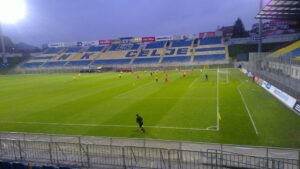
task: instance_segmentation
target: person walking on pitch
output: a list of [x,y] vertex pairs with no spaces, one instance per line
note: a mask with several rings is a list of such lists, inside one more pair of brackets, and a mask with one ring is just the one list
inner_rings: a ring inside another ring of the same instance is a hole
[[145,131],[143,127],[143,118],[138,114],[136,114],[136,122],[138,123],[140,130],[140,131],[144,133]]
[[208,81],[208,74],[205,74],[205,80]]

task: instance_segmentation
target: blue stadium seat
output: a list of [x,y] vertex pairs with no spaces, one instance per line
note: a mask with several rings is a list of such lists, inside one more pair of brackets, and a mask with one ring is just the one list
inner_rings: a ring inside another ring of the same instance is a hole
[[33,166],[30,168],[35,169],[44,169],[40,166]]
[[74,61],[70,61],[64,66],[86,66],[88,65],[93,61],[89,60],[72,60]]
[[35,68],[40,66],[45,62],[32,62],[30,63],[25,63],[21,66],[24,68]]
[[179,41],[173,41],[172,46],[173,47],[190,47],[191,46],[193,41],[191,40],[187,41],[183,40]]
[[59,52],[62,48],[47,48],[49,49],[45,50],[44,54],[54,54]]
[[64,66],[67,62],[68,61],[54,61],[50,62],[46,62],[43,66],[44,67],[60,67]]
[[5,68],[9,66],[9,64],[5,63],[7,64],[1,63],[0,66],[0,68]]
[[66,48],[68,49],[64,52],[67,53],[77,53],[78,52],[83,48],[79,47],[69,47],[71,48]]
[[133,64],[146,64],[149,63],[147,64],[154,63],[158,63],[160,58],[135,58],[135,61],[134,59]]
[[89,52],[99,52],[103,50],[104,48],[104,46],[93,46],[89,47],[90,48],[86,51]]
[[86,53],[80,57],[82,58],[80,59],[90,59],[90,56],[94,54],[95,53]]
[[132,59],[109,59],[107,60],[95,60],[93,63],[93,65],[108,65],[123,64],[129,64],[131,60]]
[[205,38],[200,40],[200,45],[209,45],[222,44],[222,42],[221,38],[217,37],[215,38]]
[[210,55],[200,55],[194,56],[194,62],[208,61],[223,60],[225,59],[225,54],[214,54]]
[[25,164],[19,163],[13,163],[12,166],[13,169],[26,169],[29,167],[24,165]]
[[112,44],[109,50],[112,51],[116,51],[119,45],[117,44]]
[[7,162],[1,162],[0,164],[0,168],[3,169],[12,169],[12,167],[11,163]]
[[130,50],[137,50],[140,46],[139,44],[135,43],[130,43],[126,44],[112,44],[109,50],[111,51],[115,51]]
[[37,57],[33,57],[32,60],[46,60],[51,59],[54,57],[52,56],[39,56]]
[[162,63],[166,63],[181,62],[190,62],[191,58],[190,56],[173,56],[171,57],[164,57],[162,61]]
[[58,167],[50,166],[44,166],[41,168],[46,169],[58,169]]
[[42,167],[40,166],[32,166],[32,169],[42,169]]
[[153,42],[146,45],[145,49],[151,49],[164,48],[165,47],[166,41],[161,41],[157,42]]
[[214,47],[212,48],[198,48],[194,51],[197,52],[203,52],[212,51],[216,51],[225,50],[225,47]]
[[65,54],[61,55],[58,59],[59,60],[65,60],[72,54]]

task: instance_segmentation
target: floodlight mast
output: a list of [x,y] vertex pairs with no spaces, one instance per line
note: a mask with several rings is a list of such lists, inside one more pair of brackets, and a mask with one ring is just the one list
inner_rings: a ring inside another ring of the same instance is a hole
[[[260,17],[259,22],[259,34],[258,49],[258,50],[259,55],[262,51],[262,20]],[[263,8],[263,0],[260,0],[260,7],[259,11],[261,11]]]
[[6,53],[5,49],[4,36],[2,27],[2,23],[0,21],[0,33],[1,45],[2,53],[1,51],[2,59],[3,63],[5,63],[5,51]]

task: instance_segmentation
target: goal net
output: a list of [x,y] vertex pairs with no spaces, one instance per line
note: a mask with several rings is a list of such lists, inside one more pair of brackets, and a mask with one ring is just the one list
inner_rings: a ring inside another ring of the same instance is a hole
[[229,77],[228,73],[229,74],[227,69],[220,69],[216,70],[218,71],[218,77],[217,78],[219,83],[221,83],[225,84],[229,83],[229,79],[228,75]]

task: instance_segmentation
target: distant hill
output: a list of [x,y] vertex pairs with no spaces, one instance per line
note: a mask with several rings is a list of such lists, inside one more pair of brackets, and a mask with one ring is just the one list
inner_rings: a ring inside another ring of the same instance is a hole
[[41,50],[41,49],[35,46],[31,45],[21,42],[22,43],[15,44],[15,48],[16,52],[23,52],[21,53],[28,52],[40,52]]

